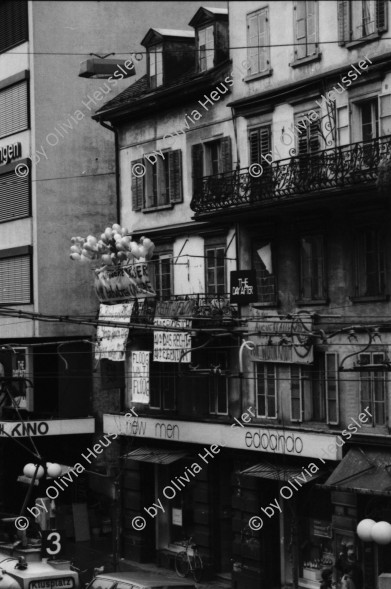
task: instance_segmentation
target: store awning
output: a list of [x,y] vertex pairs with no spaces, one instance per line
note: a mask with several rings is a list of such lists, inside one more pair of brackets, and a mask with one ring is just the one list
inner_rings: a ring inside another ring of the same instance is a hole
[[380,450],[363,450],[360,448],[355,448],[350,450],[335,469],[332,474],[322,486],[337,490],[350,491],[364,494],[387,495],[391,495],[391,452]]
[[241,475],[270,479],[282,482],[286,482],[295,477],[299,476],[298,480],[304,483],[310,482],[324,474],[325,471],[319,470],[313,474],[307,467],[308,463],[304,468],[307,468],[307,470],[307,474],[303,468],[298,467],[283,465],[271,464],[263,462],[252,466],[240,472]]
[[127,459],[164,465],[168,465],[185,457],[188,453],[179,451],[169,450],[165,450],[148,447],[142,447],[136,449],[129,453],[125,456]]

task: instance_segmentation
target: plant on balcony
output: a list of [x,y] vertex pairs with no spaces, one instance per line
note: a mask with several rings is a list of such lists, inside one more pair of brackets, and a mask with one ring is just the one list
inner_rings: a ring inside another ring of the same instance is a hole
[[378,171],[377,186],[380,191],[384,191],[388,190],[391,186],[391,159],[388,157],[384,157],[380,162],[378,166]]

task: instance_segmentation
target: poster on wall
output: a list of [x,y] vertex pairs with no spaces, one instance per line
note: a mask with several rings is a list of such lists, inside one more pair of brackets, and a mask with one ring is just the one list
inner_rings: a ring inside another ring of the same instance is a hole
[[[191,333],[184,331],[172,331],[166,330],[164,331],[154,331],[154,339],[153,360],[157,362],[177,362],[191,363],[191,351],[184,355],[184,352],[191,349]],[[154,325],[158,327],[160,326],[168,328],[191,329],[192,325],[191,319],[175,319],[155,317],[154,321]]]
[[134,403],[141,403],[148,404],[150,401],[150,351],[132,351],[131,368],[131,401]]
[[125,361],[125,352],[129,329],[126,325],[130,323],[134,302],[112,305],[107,305],[101,304],[99,311],[99,320],[107,322],[120,323],[124,323],[124,327],[104,325],[98,325],[97,330],[97,340],[95,350],[95,359],[100,360],[104,358],[114,361]]

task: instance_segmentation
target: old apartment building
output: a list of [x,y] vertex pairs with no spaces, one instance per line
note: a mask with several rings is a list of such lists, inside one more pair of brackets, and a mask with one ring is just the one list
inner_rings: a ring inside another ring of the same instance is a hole
[[[157,244],[149,272],[154,274],[157,297],[138,305],[143,326],[131,329],[125,373],[126,391],[121,412],[106,408],[104,431],[120,433],[125,454],[122,493],[123,555],[171,566],[184,536],[194,538],[211,570],[231,580],[235,588],[290,585],[316,589],[322,568],[333,565],[337,555],[351,543],[362,564],[367,588],[376,588],[378,574],[389,571],[389,548],[360,542],[354,530],[362,518],[390,521],[389,436],[390,257],[388,188],[391,124],[390,13],[384,1],[308,1],[288,2],[229,2],[228,9],[199,7],[185,30],[161,29],[153,17],[143,39],[148,65],[146,74],[99,110],[93,118],[111,125],[118,133],[121,221],[135,237],[148,236]],[[142,362],[144,374],[143,397],[136,371]],[[131,406],[139,417],[124,416]],[[134,525],[143,516],[146,525]]]

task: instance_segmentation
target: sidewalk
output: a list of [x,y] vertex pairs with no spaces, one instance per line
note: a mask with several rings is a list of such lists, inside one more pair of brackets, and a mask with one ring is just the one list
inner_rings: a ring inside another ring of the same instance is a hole
[[[110,542],[105,538],[100,538],[85,542],[68,542],[61,554],[61,559],[68,559],[81,571],[80,576],[80,585],[82,589],[86,582],[90,581],[93,575],[94,568],[104,566],[106,572],[113,572],[114,569],[112,561],[112,547]],[[155,563],[140,563],[126,559],[120,559],[118,569],[120,572],[133,571],[148,572],[163,575],[167,578],[178,580],[178,577],[174,571],[162,567],[158,567]],[[220,580],[214,580],[203,583],[197,584],[197,589],[230,589],[232,584],[228,581]]]

